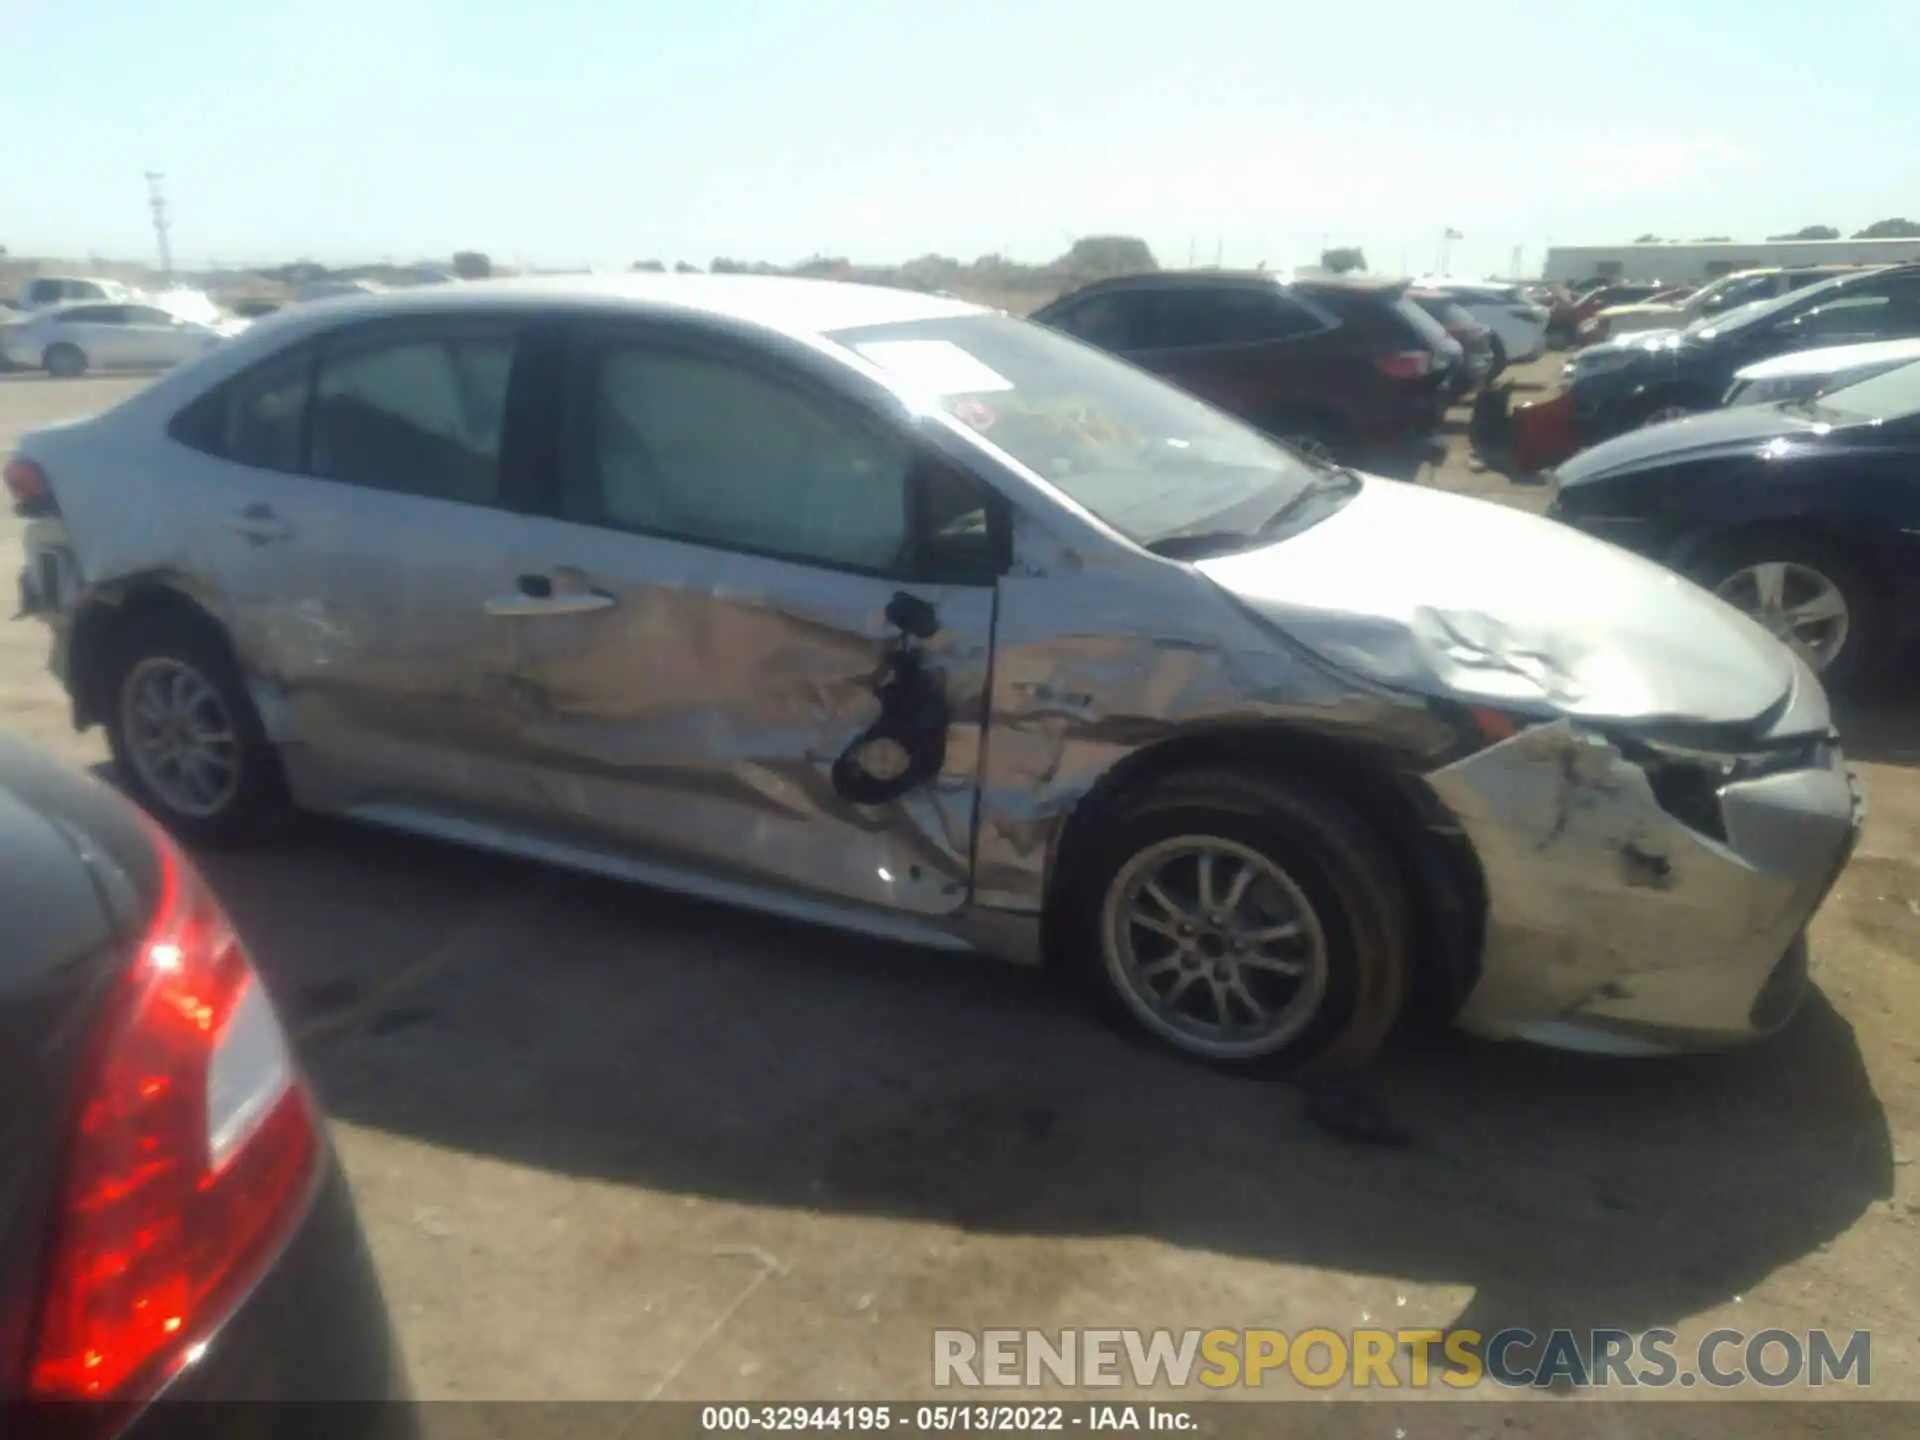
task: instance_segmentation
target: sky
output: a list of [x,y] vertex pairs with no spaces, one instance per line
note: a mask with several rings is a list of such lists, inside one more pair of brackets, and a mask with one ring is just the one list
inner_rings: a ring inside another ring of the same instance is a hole
[[1537,271],[1547,244],[1608,243],[1641,235],[1753,238],[1819,223],[1851,231],[1889,215],[1920,219],[1920,7],[1907,0],[1665,0],[1435,0],[1313,4],[1226,0],[1128,6],[1124,0],[793,0],[781,6],[714,0],[638,5],[609,0],[248,0],[0,0],[0,241],[15,255],[154,259],[145,171],[164,173],[176,264],[409,261],[475,248],[506,264],[625,266],[636,259],[793,261],[817,253],[882,264],[932,252],[1044,262],[1082,234],[1138,234],[1164,263],[1309,264],[1326,244],[1361,244],[1375,270],[1428,270],[1439,262],[1443,229],[1460,230],[1446,263],[1458,275]]

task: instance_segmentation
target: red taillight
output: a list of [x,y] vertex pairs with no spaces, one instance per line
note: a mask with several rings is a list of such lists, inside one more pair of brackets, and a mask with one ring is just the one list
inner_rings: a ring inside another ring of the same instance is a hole
[[52,490],[45,473],[35,462],[17,455],[9,458],[0,474],[17,507],[24,513],[30,511],[50,512],[55,504]]
[[1379,372],[1391,379],[1402,380],[1417,379],[1427,374],[1431,367],[1433,358],[1430,352],[1423,350],[1413,350],[1393,354],[1376,356],[1374,362]]
[[318,1122],[271,1004],[231,924],[187,858],[155,829],[163,881],[155,916],[101,1021],[82,1079],[26,1378],[33,1399],[140,1399],[180,1367],[258,1275],[306,1204],[320,1153]]

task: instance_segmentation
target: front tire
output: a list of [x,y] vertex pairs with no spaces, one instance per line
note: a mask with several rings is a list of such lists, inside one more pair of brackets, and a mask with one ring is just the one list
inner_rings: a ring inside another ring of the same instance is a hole
[[116,648],[109,677],[107,723],[109,744],[124,790],[188,843],[218,847],[252,843],[277,829],[292,815],[280,762],[224,643],[208,623],[173,611],[138,619]]
[[1078,860],[1065,914],[1070,955],[1083,980],[1112,1012],[1166,1047],[1221,1068],[1261,1074],[1356,1069],[1371,1059],[1406,1006],[1411,974],[1410,920],[1404,885],[1388,851],[1366,821],[1331,793],[1273,774],[1198,772],[1172,776],[1116,801]]
[[84,374],[88,367],[88,360],[84,352],[71,343],[61,342],[49,347],[43,355],[43,366],[51,377],[66,379],[76,378]]

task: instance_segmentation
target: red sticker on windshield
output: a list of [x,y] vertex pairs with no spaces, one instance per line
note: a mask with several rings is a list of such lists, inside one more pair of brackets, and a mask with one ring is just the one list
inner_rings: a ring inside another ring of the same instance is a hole
[[997,417],[991,407],[976,399],[967,398],[956,401],[953,406],[953,414],[964,423],[977,430],[985,430],[991,427]]

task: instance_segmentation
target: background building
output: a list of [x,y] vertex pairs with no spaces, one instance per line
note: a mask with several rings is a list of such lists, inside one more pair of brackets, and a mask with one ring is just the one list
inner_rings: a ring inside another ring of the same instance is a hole
[[1625,281],[1668,281],[1678,284],[1698,284],[1731,272],[1759,267],[1843,263],[1893,263],[1920,260],[1920,239],[1860,239],[1752,242],[1678,243],[1657,242],[1606,246],[1550,246],[1542,278],[1548,281],[1573,282],[1598,276]]

